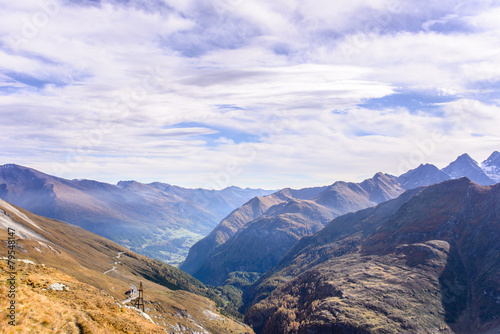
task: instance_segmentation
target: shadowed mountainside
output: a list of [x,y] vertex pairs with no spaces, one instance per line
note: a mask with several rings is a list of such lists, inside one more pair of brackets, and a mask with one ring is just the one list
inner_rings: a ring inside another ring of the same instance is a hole
[[226,218],[205,238],[193,246],[187,258],[180,268],[190,273],[195,277],[208,284],[221,285],[231,272],[254,272],[262,274],[276,265],[283,255],[302,237],[316,232],[335,217],[345,213],[372,206],[397,196],[404,191],[395,177],[386,174],[378,173],[372,178],[359,183],[336,182],[332,186],[299,190],[284,189],[269,196],[255,198],[233,212]]
[[452,333],[483,333],[500,329],[500,189],[500,185],[481,186],[465,178],[461,178],[420,189],[410,190],[394,200],[383,203],[375,207],[338,217],[313,236],[302,238],[281,261],[278,266],[261,277],[247,293],[246,297],[251,307],[246,316],[246,321],[253,326],[257,333],[324,333],[328,332],[359,333],[418,333],[429,332]]

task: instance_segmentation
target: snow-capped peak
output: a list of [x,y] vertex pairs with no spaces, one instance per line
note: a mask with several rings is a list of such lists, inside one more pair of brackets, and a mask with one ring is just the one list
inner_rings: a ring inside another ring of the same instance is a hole
[[482,162],[481,166],[485,173],[493,180],[497,183],[500,182],[500,152],[496,151],[491,154],[489,158]]

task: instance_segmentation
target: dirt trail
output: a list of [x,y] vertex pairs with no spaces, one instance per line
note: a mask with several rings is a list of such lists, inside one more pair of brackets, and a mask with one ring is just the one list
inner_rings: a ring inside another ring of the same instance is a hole
[[104,272],[103,274],[107,274],[108,273],[116,270],[118,268],[115,266],[113,266],[112,269],[109,270]]
[[[119,264],[120,263],[122,262],[118,261],[114,261],[113,263],[114,265],[113,265],[112,269],[108,270],[104,272],[103,273],[103,274],[107,274],[108,273],[116,270],[117,268],[116,266],[113,266]],[[117,256],[112,259],[118,259],[122,256],[121,255],[125,253],[126,252],[118,252]]]
[[[132,292],[132,294],[126,299],[121,302],[122,304],[126,304],[139,297],[139,293],[137,288],[133,285],[131,286]],[[116,271],[117,267],[118,266],[113,265],[113,266],[112,269],[105,271],[104,274],[107,274],[111,272]],[[117,256],[112,259],[119,259],[124,252],[118,252]],[[122,262],[118,261],[114,261],[114,263],[112,264],[118,264]]]

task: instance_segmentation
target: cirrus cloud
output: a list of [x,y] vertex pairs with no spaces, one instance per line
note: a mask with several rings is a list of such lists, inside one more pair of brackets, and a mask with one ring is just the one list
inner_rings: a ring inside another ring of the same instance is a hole
[[295,0],[265,1],[226,0],[154,1],[82,1],[32,0],[19,2],[0,1],[4,18],[0,23],[0,90],[2,161],[23,164],[62,176],[113,181],[134,178],[141,181],[161,181],[188,186],[222,187],[232,185],[274,188],[328,184],[336,180],[359,180],[378,171],[397,173],[400,160],[436,131],[443,138],[425,158],[441,166],[466,150],[481,159],[499,147],[497,128],[500,49],[500,26],[496,19],[500,10],[493,1],[396,1],[392,0],[303,2]]

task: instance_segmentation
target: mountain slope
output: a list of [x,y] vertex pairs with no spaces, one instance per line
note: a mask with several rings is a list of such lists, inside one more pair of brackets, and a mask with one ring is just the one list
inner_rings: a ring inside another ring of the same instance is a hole
[[[29,271],[23,270],[23,277],[48,273],[43,277],[36,278],[44,285],[32,284],[25,280],[18,298],[29,304],[19,306],[30,307],[29,295],[37,299],[54,298],[56,304],[68,306],[68,300],[41,290],[46,285],[61,282],[69,286],[76,293],[88,294],[90,290],[103,292],[111,298],[91,298],[92,302],[69,306],[68,310],[73,308],[85,317],[90,317],[101,326],[106,321],[100,315],[92,316],[95,307],[91,305],[118,303],[125,298],[124,292],[133,284],[138,285],[141,280],[144,284],[146,310],[156,324],[170,331],[174,328],[183,328],[187,331],[208,332],[212,333],[249,332],[248,328],[219,314],[215,303],[203,296],[209,296],[218,301],[216,292],[195,279],[176,268],[135,253],[111,241],[75,226],[35,215],[0,200],[0,248],[2,254],[7,254],[7,228],[15,229],[16,242],[16,259],[24,261],[28,260],[37,264]],[[36,318],[21,318],[26,326],[38,326]],[[2,282],[5,282],[6,273],[2,272]],[[119,331],[103,331],[110,334]],[[85,321],[78,315],[79,321]]]
[[[406,190],[438,183],[453,178],[433,165],[425,164],[397,177],[385,174],[378,173],[372,178],[359,183],[337,182],[327,187],[321,187],[298,190],[286,189],[262,198],[256,198],[234,211],[215,228],[210,234],[192,247],[188,256],[180,268],[208,284],[221,285],[232,273],[247,272],[261,274],[272,268],[294,243],[302,237],[315,232],[325,224],[325,219],[372,206],[396,197]],[[463,155],[444,169],[456,178],[466,174],[483,183],[491,183],[476,162],[467,155]],[[286,203],[299,202],[298,207],[304,208],[304,213],[293,209],[289,212],[281,210]]]
[[489,158],[482,162],[481,166],[487,175],[489,177],[497,183],[500,182],[500,152],[496,151],[491,154]]
[[356,211],[362,208],[366,208],[395,197],[402,193],[404,190],[395,177],[387,174],[378,173],[372,178],[359,183],[337,182],[330,186],[314,198],[314,202],[333,209],[337,215]]
[[457,179],[462,177],[466,177],[475,182],[482,185],[490,185],[495,183],[491,178],[487,176],[485,172],[481,168],[476,161],[471,158],[468,154],[463,154],[457,158],[454,162],[450,163],[447,167],[443,168],[442,171],[447,174],[453,179]]
[[[208,236],[193,246],[186,261],[179,267],[207,284],[220,285],[227,279],[232,272],[255,272],[261,274],[276,265],[280,259],[301,237],[312,234],[322,228],[325,224],[338,215],[372,206],[396,196],[404,191],[394,177],[386,174],[378,173],[372,178],[359,183],[337,182],[328,187],[303,190],[284,189],[269,196],[254,199],[232,213]],[[299,195],[302,199],[293,198]]]
[[[18,279],[16,289],[16,304],[23,307],[23,311],[16,314],[15,327],[7,323],[7,318],[3,317],[0,320],[0,333],[14,333],[13,329],[20,333],[124,333],[128,331],[136,333],[165,333],[165,329],[153,323],[137,310],[118,303],[116,299],[88,284],[82,283],[56,269],[26,260],[16,262],[16,268],[22,276]],[[6,297],[9,293],[9,288],[3,278],[0,284],[0,292]],[[51,282],[57,282],[64,285],[63,291],[50,291]],[[7,298],[3,298],[0,303],[3,310],[7,309],[9,301]],[[0,261],[0,270],[9,271],[5,261]]]
[[278,266],[263,277],[256,284],[254,304],[247,314],[246,319],[258,333],[304,333],[308,332],[379,333],[419,333],[429,332],[452,333],[481,333],[500,330],[500,221],[500,185],[482,186],[463,178],[407,192],[396,199],[371,208],[337,218],[313,236],[304,238],[291,249]]
[[307,200],[312,198],[328,188],[326,187],[316,187],[300,189],[298,190],[287,188],[266,196],[257,196],[232,212],[218,224],[210,234],[192,246],[186,259],[179,268],[189,273],[194,273],[206,260],[214,249],[225,242],[239,230],[250,222],[266,214],[269,209],[279,204],[285,203],[289,200],[294,199]]
[[[240,230],[250,225],[251,221],[264,217],[277,217],[276,213],[269,209],[274,206],[296,200],[310,200],[317,204],[320,212],[326,207],[334,217],[343,214],[372,206],[382,202],[396,197],[406,190],[437,183],[450,179],[450,176],[443,172],[433,165],[425,164],[398,177],[382,173],[378,173],[372,178],[359,183],[337,182],[329,186],[295,190],[286,188],[268,196],[255,198],[234,211],[227,217],[207,236],[192,246],[186,259],[180,266],[181,269],[203,280],[207,277],[214,276],[215,270],[208,270],[216,264],[219,279],[210,282],[214,284],[221,284],[221,272],[229,273],[232,269],[222,269],[220,261],[222,254],[231,252],[227,246],[221,251],[215,251],[218,247],[226,242]],[[317,226],[317,221],[308,221],[313,226]],[[270,268],[266,267],[256,271],[262,272]],[[241,266],[246,267],[249,263],[241,262]],[[256,241],[256,245],[265,242],[262,240]],[[217,253],[217,260],[211,258]],[[271,231],[270,225],[266,230]],[[297,234],[303,236],[308,234]],[[275,254],[282,254],[282,251]]]
[[287,200],[281,191],[264,197],[255,197],[237,209],[232,212],[224,219],[211,231],[209,235],[199,241],[192,246],[185,261],[179,267],[187,273],[195,273],[199,268],[209,257],[211,253],[217,247],[225,242],[241,228],[251,221],[263,215],[271,207]]
[[218,191],[199,189],[187,189],[160,183],[155,183],[148,185],[133,181],[119,182],[117,186],[90,180],[68,180],[51,176],[29,168],[15,165],[0,166],[0,198],[40,215],[69,222],[111,239],[143,254],[175,264],[183,260],[190,246],[202,237],[208,234],[215,225],[232,210],[255,196],[270,193],[262,190],[242,189],[233,187]]
[[293,200],[277,205],[282,213],[269,216],[264,216],[252,221],[216,249],[193,275],[207,284],[219,286],[224,283],[231,273],[253,273],[262,274],[276,265],[284,254],[303,236],[312,234],[324,227],[327,222],[334,218],[334,214],[328,209],[311,201],[303,200]]
[[288,281],[286,277],[294,277],[315,266],[328,260],[330,256],[337,257],[355,249],[361,240],[372,232],[384,221],[392,215],[407,201],[423,188],[418,188],[407,191],[397,198],[369,208],[341,216],[329,223],[320,231],[313,236],[304,237],[282,258],[278,265],[267,272],[245,292],[244,298],[247,305],[251,305],[265,298],[278,286]]

